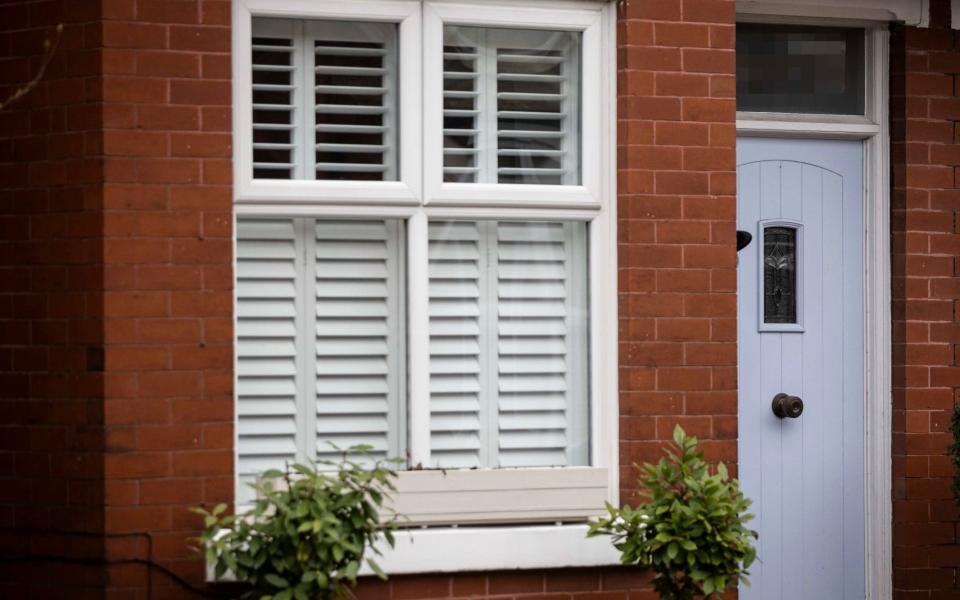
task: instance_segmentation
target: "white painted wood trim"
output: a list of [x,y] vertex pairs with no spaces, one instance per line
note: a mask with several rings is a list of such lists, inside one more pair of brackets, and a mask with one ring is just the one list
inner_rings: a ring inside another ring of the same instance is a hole
[[408,316],[407,342],[409,367],[408,371],[409,425],[408,444],[410,456],[407,463],[410,468],[427,467],[431,464],[431,435],[429,321],[429,269],[428,264],[429,236],[427,215],[421,211],[411,217],[408,222],[407,248],[408,284],[407,288],[408,298],[407,308]]
[[[480,7],[484,24],[499,25],[532,15],[558,20],[557,28],[591,28],[596,61],[593,111],[597,112],[591,136],[595,137],[596,187],[587,198],[583,186],[520,186],[528,196],[505,200],[471,197],[469,202],[447,206],[425,206],[419,177],[415,185],[399,182],[252,181],[252,160],[247,154],[250,143],[250,37],[253,14],[275,17],[342,18],[391,21],[419,19],[421,2],[405,0],[365,0],[348,2],[309,0],[238,0],[234,4],[234,126],[235,216],[333,217],[347,219],[404,218],[407,226],[408,338],[411,438],[409,442],[411,465],[429,464],[429,404],[421,399],[429,396],[429,352],[427,295],[427,220],[436,218],[588,221],[590,248],[589,278],[590,338],[591,467],[563,473],[545,470],[537,476],[553,480],[553,484],[532,486],[560,499],[572,489],[590,489],[590,503],[601,511],[603,499],[616,502],[619,496],[616,200],[616,6],[613,2],[549,0],[452,2],[432,0],[431,5]],[[536,534],[532,547],[541,548],[535,567],[600,564],[577,558],[585,527],[581,525],[575,536],[567,528],[562,536]],[[421,170],[424,149],[420,116],[427,108],[419,104],[423,88],[418,72],[411,84],[407,64],[412,58],[404,54],[404,84],[416,94],[415,150],[406,150],[406,160]],[[486,493],[506,479],[512,486],[530,475],[531,470],[515,470],[511,473],[487,475],[468,470],[457,475],[478,481],[472,485]],[[572,510],[562,508],[547,515],[521,515],[523,520],[582,520],[598,512],[581,505]],[[482,568],[526,568],[523,560],[502,561],[486,567],[472,555],[468,561],[460,560],[455,570]],[[530,527],[499,527],[497,547],[523,548],[510,534]],[[419,54],[423,46],[419,37],[411,42],[401,25],[401,42]],[[417,560],[416,573],[438,570],[431,562]],[[589,545],[613,552],[608,540],[592,540]],[[483,192],[495,197],[511,186],[496,185]],[[584,473],[587,488],[568,479]],[[470,493],[461,496],[459,504],[470,507]],[[446,528],[452,535],[475,530]],[[533,196],[550,192],[551,198],[545,201]],[[460,546],[474,538],[467,536]]]
[[888,106],[889,32],[878,27],[870,36],[868,49],[872,59],[868,64],[873,80],[871,91],[873,118],[881,127],[879,132],[867,139],[865,162],[866,207],[865,222],[865,305],[866,393],[865,420],[866,576],[867,600],[889,600],[892,596],[892,388],[890,224],[890,140],[888,128],[889,110]]
[[[587,525],[542,525],[517,527],[445,528],[400,531],[396,535],[396,543],[394,549],[385,544],[378,547],[384,555],[375,559],[387,574],[394,575],[429,572],[446,573],[456,572],[609,566],[620,564],[619,553],[606,537],[586,538]],[[371,574],[370,568],[365,565],[360,574]]]
[[[234,196],[235,204],[252,203],[282,205],[299,203],[322,204],[418,204],[422,193],[421,142],[421,4],[419,0],[351,0],[347,2],[318,2],[314,0],[236,0],[233,4],[232,65],[233,70]],[[297,180],[257,180],[253,178],[252,142],[251,35],[253,17],[316,19],[336,19],[396,23],[398,27],[398,63],[403,66],[403,75],[399,85],[398,110],[399,127],[404,132],[399,141],[400,171],[398,180],[381,182]]]
[[[891,313],[889,218],[890,202],[890,159],[888,78],[889,68],[889,33],[882,25],[867,29],[866,43],[867,77],[867,114],[865,120],[829,118],[818,121],[816,116],[800,115],[776,115],[738,114],[737,135],[753,136],[850,139],[864,139],[865,227],[865,380],[865,531],[867,600],[889,600],[892,596],[892,452]],[[797,22],[789,17],[779,22]]]
[[[439,528],[399,531],[395,533],[395,547],[383,542],[375,546],[382,555],[370,554],[388,575],[427,573],[449,573],[558,568],[578,568],[620,565],[620,556],[607,537],[587,538],[588,525],[576,525],[547,525],[473,528]],[[235,582],[234,574],[228,573],[218,580],[214,577],[213,564],[207,563],[206,582]],[[360,576],[372,576],[373,572],[364,561],[360,571]]]
[[393,511],[417,525],[462,525],[492,523],[579,522],[602,515],[607,497],[608,469],[588,467],[555,468],[405,471],[398,474],[395,492],[388,504],[387,513]]
[[[602,82],[607,65],[604,61],[604,14],[612,4],[514,2],[507,4],[488,0],[460,1],[426,0],[424,4],[424,74],[440,73],[442,69],[443,26],[448,24],[475,26],[556,29],[582,32],[580,103],[581,114],[580,151],[581,185],[545,185],[443,182],[443,143],[442,77],[424,77],[424,204],[431,206],[485,206],[602,209],[606,200],[600,189],[603,137],[601,131],[606,92]],[[589,68],[601,64],[604,68]]]
[[752,18],[775,17],[782,21],[782,17],[790,17],[790,23],[798,23],[796,18],[837,19],[845,19],[859,21],[903,22],[907,25],[927,27],[929,15],[929,0],[737,0],[736,7],[738,19],[753,20]]
[[881,126],[862,118],[832,119],[826,115],[802,115],[774,113],[756,113],[738,112],[736,125],[738,136],[742,136],[820,139],[865,139],[879,133]]

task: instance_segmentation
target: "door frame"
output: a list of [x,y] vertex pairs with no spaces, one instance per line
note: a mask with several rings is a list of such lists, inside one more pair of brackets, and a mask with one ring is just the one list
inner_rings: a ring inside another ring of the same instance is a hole
[[827,18],[811,18],[803,14],[785,14],[784,5],[778,2],[738,3],[737,22],[761,22],[865,27],[866,117],[858,117],[738,112],[736,125],[737,137],[758,137],[863,140],[864,147],[864,393],[865,588],[867,600],[889,600],[892,596],[892,426],[890,233],[890,151],[888,93],[889,55],[889,35],[886,22]]

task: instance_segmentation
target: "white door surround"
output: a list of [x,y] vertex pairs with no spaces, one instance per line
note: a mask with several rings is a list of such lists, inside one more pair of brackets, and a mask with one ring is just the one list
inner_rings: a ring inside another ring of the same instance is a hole
[[866,582],[866,599],[871,600],[888,600],[892,595],[891,352],[889,209],[889,150],[888,109],[889,37],[885,22],[820,19],[815,20],[802,13],[769,10],[774,3],[737,3],[743,20],[775,20],[782,23],[818,23],[822,25],[857,25],[866,27],[867,89],[866,116],[852,118],[775,114],[738,114],[737,136],[864,140],[864,351],[864,447]]

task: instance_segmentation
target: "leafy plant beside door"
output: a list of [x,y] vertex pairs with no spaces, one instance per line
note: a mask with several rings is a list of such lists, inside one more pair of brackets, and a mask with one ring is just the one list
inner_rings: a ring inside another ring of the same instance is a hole
[[208,565],[213,565],[217,580],[229,571],[237,581],[251,586],[249,597],[261,600],[328,600],[345,596],[356,581],[363,562],[381,577],[386,577],[370,554],[379,554],[375,544],[383,539],[392,547],[394,543],[393,530],[395,519],[384,522],[381,518],[385,495],[394,490],[393,481],[396,474],[387,461],[357,462],[346,457],[366,454],[368,447],[356,446],[344,451],[342,463],[319,463],[336,469],[323,471],[315,465],[292,464],[284,471],[275,470],[264,472],[256,486],[258,499],[252,509],[240,515],[225,515],[226,505],[221,504],[210,511],[198,507],[191,510],[203,516],[205,528],[199,540],[204,546]]
[[712,474],[697,446],[697,438],[686,435],[679,424],[674,431],[675,452],[668,449],[657,465],[644,464],[639,482],[644,502],[635,508],[628,505],[618,508],[607,504],[608,516],[590,525],[589,536],[610,535],[623,563],[651,569],[654,573],[653,585],[663,600],[689,600],[697,597],[716,598],[739,581],[747,582],[748,569],[757,556],[752,542],[758,535],[745,524],[754,517],[747,512],[751,502],[743,496],[737,480],[730,478],[722,462]]

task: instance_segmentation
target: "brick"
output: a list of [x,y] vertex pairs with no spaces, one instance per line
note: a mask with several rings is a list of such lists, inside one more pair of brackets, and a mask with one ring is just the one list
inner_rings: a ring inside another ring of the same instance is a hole
[[171,131],[169,130],[199,130],[200,113],[196,107],[187,106],[142,105],[137,108],[136,125],[142,129]]
[[696,96],[705,96],[709,95],[709,85],[710,81],[708,76],[679,73],[657,73],[655,80],[655,93],[659,96],[683,96],[687,97]]
[[231,100],[230,82],[210,81],[173,80],[170,83],[170,102],[174,104],[220,106],[228,106]]
[[179,23],[193,24],[199,22],[199,4],[197,0],[137,0],[137,18],[142,21],[154,22],[166,24]]
[[230,52],[230,28],[202,26],[197,27],[173,25],[170,29],[170,47],[174,49],[201,52]]
[[682,23],[661,22],[654,24],[655,43],[659,46],[674,46],[682,48],[697,47],[710,47],[710,27],[703,25],[697,25]]
[[220,157],[227,158],[232,155],[231,136],[227,134],[207,133],[200,134],[184,133],[171,134],[171,155],[182,157]]
[[683,20],[687,22],[700,22],[726,24],[733,23],[735,18],[735,4],[734,0],[682,0]]
[[126,156],[165,156],[167,152],[167,138],[165,134],[157,133],[130,131],[105,131],[103,140],[104,152],[109,155]]
[[111,48],[166,48],[167,30],[163,25],[142,23],[105,21],[102,28],[102,40],[105,47]]
[[144,51],[137,54],[136,63],[136,73],[141,76],[164,77],[181,77],[185,78],[200,77],[200,58],[196,54],[176,52],[152,52]]

